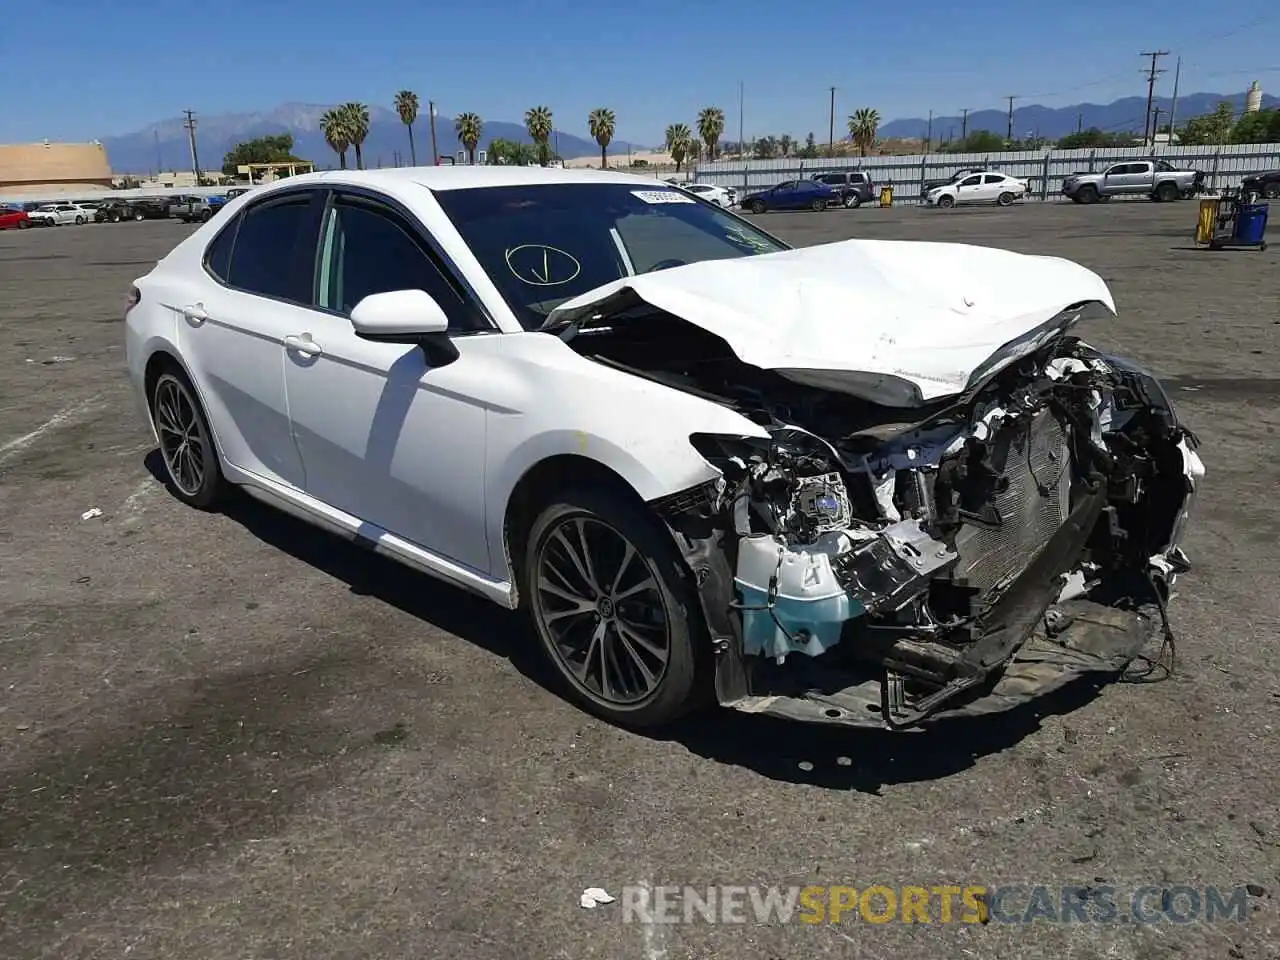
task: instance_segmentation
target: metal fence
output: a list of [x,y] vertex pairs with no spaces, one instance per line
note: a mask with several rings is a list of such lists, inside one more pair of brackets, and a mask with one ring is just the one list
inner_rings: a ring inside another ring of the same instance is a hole
[[[865,170],[878,185],[893,184],[895,200],[920,201],[923,183],[945,179],[955,171],[968,167],[984,167],[1030,181],[1029,199],[1060,200],[1063,178],[1077,171],[1100,171],[1112,163],[1145,156],[1141,150],[1120,148],[1074,150],[1048,150],[971,154],[934,154],[910,156],[846,157],[806,159],[790,158],[743,161],[738,159],[696,163],[691,179],[745,191],[763,189],[786,180],[808,178],[816,173]],[[1243,144],[1218,146],[1162,146],[1148,156],[1205,172],[1205,186],[1214,191],[1237,186],[1245,175],[1280,167],[1280,144]]]

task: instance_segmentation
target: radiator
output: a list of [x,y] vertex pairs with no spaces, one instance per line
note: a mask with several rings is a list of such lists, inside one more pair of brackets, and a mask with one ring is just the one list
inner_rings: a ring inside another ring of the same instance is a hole
[[984,592],[1021,572],[1048,539],[1065,522],[1070,510],[1071,471],[1067,430],[1048,409],[1027,420],[1007,426],[996,435],[990,450],[990,462],[1008,483],[991,501],[1000,524],[991,526],[965,521],[956,536],[956,549],[960,559],[954,575],[957,582]]

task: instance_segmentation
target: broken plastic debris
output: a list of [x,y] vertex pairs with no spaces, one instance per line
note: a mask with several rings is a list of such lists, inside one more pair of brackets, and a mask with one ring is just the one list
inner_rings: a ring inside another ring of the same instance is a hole
[[81,516],[81,520],[90,520],[102,516],[102,509],[94,507],[84,512]]
[[602,904],[606,904],[614,902],[616,898],[607,893],[603,888],[596,887],[592,887],[584,890],[580,898],[580,906],[587,909],[593,909]]

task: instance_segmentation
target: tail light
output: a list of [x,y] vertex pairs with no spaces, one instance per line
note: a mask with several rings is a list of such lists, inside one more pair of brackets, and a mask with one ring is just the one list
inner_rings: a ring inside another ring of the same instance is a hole
[[131,287],[131,288],[126,309],[126,314],[139,304],[141,298],[141,294],[139,289],[136,285]]

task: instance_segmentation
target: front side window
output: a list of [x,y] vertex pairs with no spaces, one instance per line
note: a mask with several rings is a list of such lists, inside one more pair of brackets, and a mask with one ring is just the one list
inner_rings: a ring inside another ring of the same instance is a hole
[[421,290],[431,295],[449,318],[451,330],[460,332],[484,329],[483,319],[459,296],[410,228],[396,213],[380,204],[360,198],[339,196],[332,204],[322,229],[316,304],[324,309],[347,315],[363,298],[372,294],[412,289]]
[[235,235],[226,280],[230,285],[246,292],[298,302],[304,301],[304,291],[297,289],[295,255],[300,245],[309,242],[306,234],[311,195],[300,194],[262,203],[245,211]]
[[960,182],[959,186],[963,187],[979,185],[982,180],[982,176],[972,176]]
[[437,191],[436,199],[525,329],[541,327],[550,311],[566,300],[620,278],[700,261],[735,258],[785,250],[789,247],[718,207],[668,187],[638,183],[584,183],[576,184],[549,184]]

